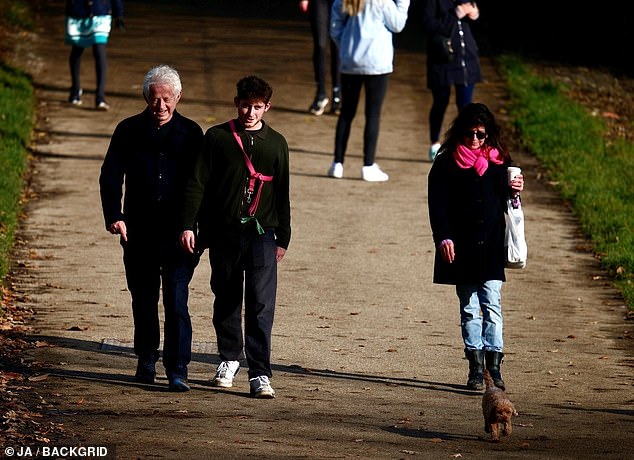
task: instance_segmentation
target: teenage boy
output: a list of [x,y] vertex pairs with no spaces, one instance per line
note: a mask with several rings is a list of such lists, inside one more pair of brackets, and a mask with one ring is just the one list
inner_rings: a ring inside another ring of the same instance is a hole
[[[213,306],[213,320],[221,362],[212,381],[213,386],[228,388],[232,387],[234,378],[239,371],[243,349],[246,356],[251,396],[258,398],[273,398],[275,393],[270,383],[272,373],[270,360],[271,342],[277,287],[277,265],[284,256],[290,241],[289,155],[286,139],[262,120],[263,115],[270,110],[272,89],[267,82],[255,76],[248,76],[237,82],[237,95],[234,99],[238,118],[207,129],[204,144],[186,188],[180,241],[183,248],[192,253],[208,246],[211,269],[211,288],[215,298]],[[242,328],[242,306],[244,301],[244,334]]]

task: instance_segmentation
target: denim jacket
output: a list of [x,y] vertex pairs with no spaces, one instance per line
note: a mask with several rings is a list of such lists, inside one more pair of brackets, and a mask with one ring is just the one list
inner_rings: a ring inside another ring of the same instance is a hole
[[340,64],[340,73],[364,75],[379,75],[393,72],[394,51],[393,42],[393,34],[401,32],[406,24],[410,0],[366,0],[364,8],[357,16],[349,16],[342,11],[342,0],[335,0],[331,9],[330,30],[330,36],[337,45],[339,50]]

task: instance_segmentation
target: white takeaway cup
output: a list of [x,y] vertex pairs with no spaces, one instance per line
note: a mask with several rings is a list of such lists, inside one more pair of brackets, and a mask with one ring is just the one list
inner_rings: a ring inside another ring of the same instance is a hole
[[508,167],[507,170],[508,181],[510,185],[512,180],[514,180],[517,175],[521,174],[521,168],[517,167]]

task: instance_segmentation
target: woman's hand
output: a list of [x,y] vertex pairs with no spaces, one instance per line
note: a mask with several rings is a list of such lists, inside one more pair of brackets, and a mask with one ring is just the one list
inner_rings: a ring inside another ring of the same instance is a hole
[[522,174],[518,174],[510,183],[511,188],[513,191],[518,193],[523,191],[524,187],[524,183],[523,176]]
[[440,245],[439,250],[444,261],[451,264],[455,260],[455,255],[454,244],[452,240],[447,239],[442,241]]

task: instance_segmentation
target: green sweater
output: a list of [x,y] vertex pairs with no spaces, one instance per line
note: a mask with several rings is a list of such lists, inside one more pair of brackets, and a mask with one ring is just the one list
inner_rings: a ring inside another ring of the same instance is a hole
[[[184,230],[193,230],[198,227],[200,240],[207,243],[215,238],[242,231],[256,231],[252,222],[243,225],[240,219],[244,216],[243,203],[245,188],[249,174],[242,151],[234,138],[228,122],[208,128],[205,136],[203,146],[186,187],[181,223]],[[243,129],[239,121],[233,120],[239,135],[256,171],[264,175],[273,176],[273,181],[261,183],[262,190],[259,204],[255,216],[262,227],[266,229],[274,229],[277,246],[287,249],[290,242],[291,233],[290,218],[290,198],[289,159],[288,146],[284,137],[263,122],[262,129],[253,135]]]

